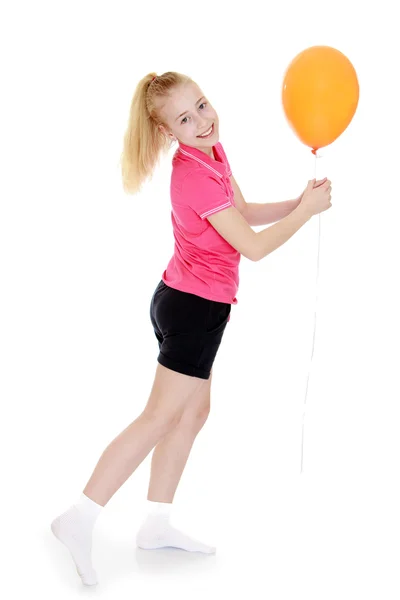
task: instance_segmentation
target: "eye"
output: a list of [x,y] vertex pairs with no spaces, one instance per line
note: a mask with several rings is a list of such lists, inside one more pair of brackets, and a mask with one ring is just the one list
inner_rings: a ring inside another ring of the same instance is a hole
[[[206,106],[207,104],[207,102],[203,102],[199,105],[199,109],[202,106]],[[187,118],[188,117],[184,117],[181,122],[181,124],[184,124],[186,122]]]

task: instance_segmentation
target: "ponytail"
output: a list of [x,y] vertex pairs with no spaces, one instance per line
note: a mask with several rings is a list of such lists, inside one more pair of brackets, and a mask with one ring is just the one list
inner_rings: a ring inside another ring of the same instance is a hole
[[154,169],[162,155],[167,153],[173,142],[169,140],[159,127],[162,123],[158,114],[156,100],[160,98],[167,98],[174,87],[191,81],[190,77],[174,72],[168,72],[158,77],[153,73],[148,74],[138,83],[132,99],[128,123],[123,142],[123,149],[120,162],[123,186],[125,193],[135,194],[140,191],[145,180],[152,177]]

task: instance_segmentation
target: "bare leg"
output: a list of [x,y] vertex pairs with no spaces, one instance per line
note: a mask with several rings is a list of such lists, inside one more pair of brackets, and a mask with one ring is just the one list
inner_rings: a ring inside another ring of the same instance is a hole
[[172,503],[177,488],[194,442],[197,435],[206,422],[210,409],[210,395],[212,375],[205,385],[201,388],[189,399],[179,422],[156,446],[153,453],[151,467],[151,473],[148,494],[148,500],[165,503]]
[[175,427],[189,399],[205,385],[206,380],[190,377],[170,370],[158,364],[155,379],[147,405],[142,414],[115,438],[103,452],[84,490],[84,494],[103,507],[141,463],[157,443],[170,431]]
[[136,537],[137,545],[143,549],[152,549],[171,546],[188,551],[211,554],[215,552],[215,547],[207,545],[190,537],[173,527],[169,521],[169,514],[174,496],[196,436],[206,422],[210,408],[210,398],[211,376],[206,385],[197,392],[188,402],[177,426],[164,437],[157,445],[153,453],[151,475],[148,497],[155,505],[150,509],[150,513],[142,525]]
[[114,439],[104,451],[94,470],[82,494],[83,498],[78,505],[73,505],[66,511],[53,520],[50,528],[54,534],[68,549],[83,583],[87,585],[96,585],[97,577],[91,561],[92,532],[95,520],[93,515],[97,515],[100,507],[104,506],[135,470],[157,443],[177,424],[189,399],[205,385],[205,380],[176,373],[158,364],[155,378],[149,399],[143,413]]

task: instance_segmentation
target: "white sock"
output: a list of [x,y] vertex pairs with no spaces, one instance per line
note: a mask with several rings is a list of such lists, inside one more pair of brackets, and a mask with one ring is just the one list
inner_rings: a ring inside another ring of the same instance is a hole
[[93,568],[91,558],[92,538],[92,534],[95,523],[103,507],[92,500],[82,493],[78,502],[72,506],[66,511],[53,520],[51,524],[51,529],[53,533],[67,548],[71,555],[83,584],[88,585],[93,585],[97,584],[97,575]]
[[159,503],[148,501],[148,506],[149,512],[136,537],[136,542],[138,547],[145,550],[167,547],[172,547],[181,549],[192,552],[200,552],[208,554],[216,553],[215,547],[209,546],[190,537],[173,527],[170,523],[170,519],[172,508],[172,503]]
[[172,503],[164,503],[149,501],[148,499],[147,503],[147,507],[149,515],[164,515],[169,521],[171,513],[172,509]]

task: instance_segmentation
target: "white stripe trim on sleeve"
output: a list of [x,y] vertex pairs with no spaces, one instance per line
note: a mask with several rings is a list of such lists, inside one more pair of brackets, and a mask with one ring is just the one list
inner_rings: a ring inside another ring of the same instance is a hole
[[203,219],[214,213],[219,211],[220,210],[229,206],[232,206],[231,202],[226,202],[226,203],[216,208],[214,208],[200,215],[201,218]]

